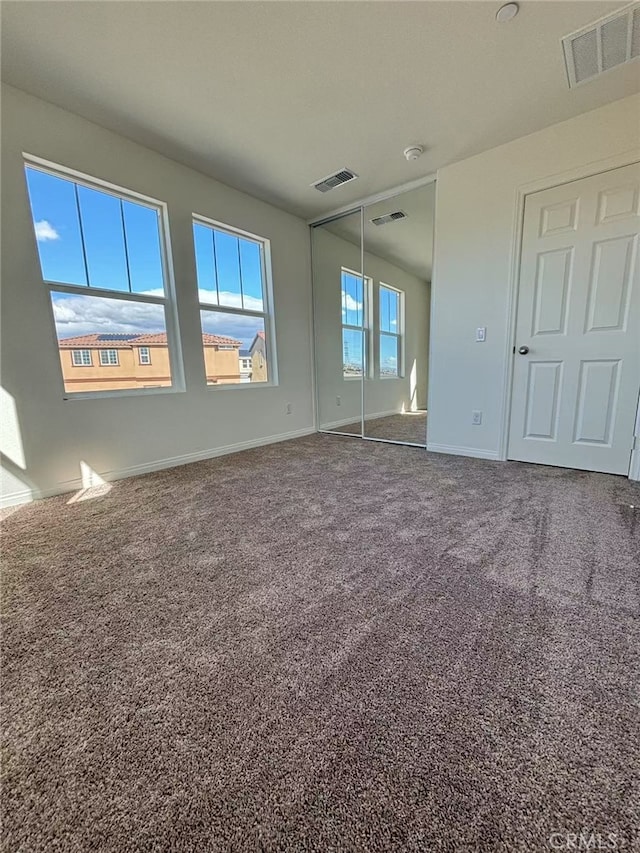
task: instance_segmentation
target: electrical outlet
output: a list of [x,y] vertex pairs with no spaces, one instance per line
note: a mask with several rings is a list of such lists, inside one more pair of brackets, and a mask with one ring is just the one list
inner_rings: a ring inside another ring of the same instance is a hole
[[476,342],[484,342],[486,339],[486,327],[478,327],[476,330]]
[[336,404],[337,406],[341,406],[341,397],[342,396],[338,395],[336,397]]
[[479,410],[473,410],[472,413],[472,425],[481,425],[482,421],[482,412]]
[[292,405],[291,403],[287,403],[286,406],[286,414],[290,415],[291,413],[292,415]]

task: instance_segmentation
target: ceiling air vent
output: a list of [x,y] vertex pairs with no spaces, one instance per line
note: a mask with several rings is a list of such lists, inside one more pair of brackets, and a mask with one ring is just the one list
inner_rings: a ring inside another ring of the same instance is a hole
[[344,168],[335,173],[328,176],[310,185],[319,191],[324,193],[341,185],[356,179],[358,175],[348,168]]
[[640,3],[636,2],[563,38],[562,40],[569,85],[572,88],[620,65],[627,63],[640,57]]
[[408,216],[402,211],[396,211],[391,213],[385,214],[370,220],[374,225],[379,226],[387,224],[394,221],[406,218]]

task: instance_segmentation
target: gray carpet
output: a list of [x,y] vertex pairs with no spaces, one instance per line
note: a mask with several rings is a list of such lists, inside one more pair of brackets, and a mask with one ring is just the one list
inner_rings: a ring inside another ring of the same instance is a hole
[[640,805],[640,656],[639,603],[640,555],[639,490],[622,478],[559,469],[440,456],[417,449],[329,436],[311,437],[119,482],[106,495],[71,503],[67,495],[20,508],[4,524],[3,769],[4,850],[127,853],[225,851],[539,851],[556,850],[567,836],[585,831],[615,836],[633,850]]
[[[426,446],[427,420],[427,411],[422,412],[398,414],[372,419],[365,421],[365,436],[372,438],[383,439]],[[334,432],[360,435],[362,428],[361,421],[334,428]]]

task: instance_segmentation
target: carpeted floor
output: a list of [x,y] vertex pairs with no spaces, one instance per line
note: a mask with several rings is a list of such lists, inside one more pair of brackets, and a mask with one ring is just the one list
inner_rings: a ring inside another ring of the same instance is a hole
[[69,504],[69,495],[20,508],[4,524],[4,836],[4,850],[126,853],[226,851],[542,851],[564,849],[569,835],[592,832],[634,848],[640,804],[640,567],[639,490],[623,478],[542,467],[441,456],[412,448],[319,435],[119,482],[105,495]]
[[[365,433],[367,437],[403,442],[426,446],[427,416],[426,410],[420,412],[399,414],[377,418],[365,421]],[[362,426],[360,421],[339,427],[331,431],[361,435]]]

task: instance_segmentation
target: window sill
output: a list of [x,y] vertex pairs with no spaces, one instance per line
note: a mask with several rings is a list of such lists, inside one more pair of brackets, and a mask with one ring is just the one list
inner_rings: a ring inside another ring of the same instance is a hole
[[153,396],[151,395],[184,393],[186,389],[182,387],[164,387],[160,388],[126,389],[109,391],[77,392],[63,396],[63,402],[69,402],[84,400],[107,399],[113,398]]
[[218,391],[223,391],[243,389],[243,390],[250,389],[254,390],[263,389],[272,389],[278,387],[278,382],[246,382],[244,383],[227,383],[221,384],[207,383],[206,388]]

